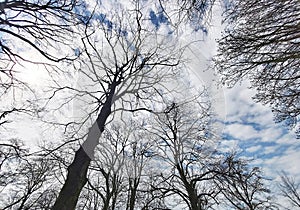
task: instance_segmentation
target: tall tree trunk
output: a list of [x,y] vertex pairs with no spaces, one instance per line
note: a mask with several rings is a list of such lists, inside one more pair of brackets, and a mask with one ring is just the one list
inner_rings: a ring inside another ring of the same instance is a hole
[[77,152],[76,151],[75,157],[72,163],[68,168],[68,173],[67,178],[53,207],[52,206],[52,210],[71,210],[75,209],[78,199],[80,193],[84,185],[86,184],[87,180],[86,176],[88,168],[89,165],[91,160],[89,156],[87,155],[82,146],[81,146]]
[[186,174],[184,172],[182,168],[178,163],[176,166],[177,169],[179,173],[181,179],[188,194],[188,199],[190,203],[190,209],[193,210],[202,210],[202,207],[199,201],[195,187],[194,185],[187,180]]
[[89,130],[87,138],[78,151],[76,151],[74,160],[68,168],[67,178],[52,209],[53,210],[74,210],[76,206],[80,193],[83,187],[87,181],[87,177],[86,177],[89,165],[94,155],[94,151],[99,141],[101,134],[104,130],[105,126],[105,122],[111,113],[111,107],[113,98],[117,84],[117,82],[113,81],[110,91],[105,102],[102,107],[100,112],[95,122]]
[[129,193],[127,207],[126,209],[129,210],[134,210],[135,205],[136,201],[137,187],[138,189],[139,181],[140,179],[135,177],[134,179],[129,181]]

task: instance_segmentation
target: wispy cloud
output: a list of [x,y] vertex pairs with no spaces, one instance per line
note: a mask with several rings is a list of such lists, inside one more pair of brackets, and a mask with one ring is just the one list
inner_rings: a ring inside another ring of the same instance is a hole
[[247,157],[255,159],[253,163],[261,166],[268,177],[272,177],[278,179],[278,172],[283,170],[292,176],[299,180],[300,174],[300,168],[298,162],[300,158],[300,141],[296,139],[294,133],[288,131],[284,125],[280,124],[275,124],[273,120],[273,115],[271,111],[268,107],[254,102],[251,97],[255,94],[255,90],[249,90],[247,82],[246,84],[236,86],[236,87],[225,92],[226,104],[226,119],[224,133],[224,139],[220,146],[225,150],[237,150],[241,151],[241,155]]

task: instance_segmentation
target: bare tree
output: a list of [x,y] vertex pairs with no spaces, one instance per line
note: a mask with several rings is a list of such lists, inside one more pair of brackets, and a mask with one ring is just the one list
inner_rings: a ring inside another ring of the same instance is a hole
[[[31,61],[30,58],[23,57],[15,44],[19,42],[26,45],[34,49],[49,60],[54,61],[59,61],[68,57],[57,57],[58,53],[52,50],[53,49],[57,50],[63,43],[71,38],[66,36],[76,32],[73,27],[80,22],[80,15],[85,15],[79,13],[80,8],[74,8],[79,5],[81,2],[73,0],[59,1],[15,1],[7,0],[0,3],[0,12],[1,16],[0,21],[0,30],[2,34],[1,42],[0,43],[2,60],[1,61],[1,73],[5,74],[11,78],[13,66],[19,60],[24,60]],[[78,13],[74,12],[77,9]]]
[[[146,132],[135,122],[129,119],[126,123],[126,125],[122,122],[115,122],[107,126],[106,129],[102,135],[102,141],[99,143],[95,161],[91,164],[88,176],[88,184],[84,189],[82,194],[79,199],[78,207],[84,209],[98,208],[105,209],[117,209],[119,208],[131,210],[145,206],[149,191],[146,190],[150,188],[149,178],[150,174],[148,170],[150,166],[150,161],[153,155],[150,149],[154,146]],[[93,199],[98,196],[98,201]]]
[[[68,174],[65,182],[53,208],[54,209],[74,209],[76,205],[80,192],[87,181],[87,172],[96,147],[99,143],[99,139],[104,129],[108,119],[112,120],[116,115],[118,111],[134,111],[143,110],[154,111],[150,104],[154,100],[159,100],[158,96],[165,87],[158,85],[163,81],[166,82],[171,79],[172,74],[176,74],[180,59],[180,50],[169,40],[167,41],[147,29],[147,20],[145,20],[137,2],[134,11],[119,11],[119,14],[112,14],[108,16],[101,15],[101,7],[95,9],[94,18],[90,20],[85,29],[85,37],[82,41],[84,46],[86,59],[82,64],[80,71],[84,77],[81,77],[89,82],[82,90],[64,86],[58,87],[53,96],[60,90],[69,89],[77,93],[77,97],[84,95],[90,98],[87,104],[91,104],[95,107],[87,107],[88,112],[86,120],[94,120],[82,145],[76,153],[73,161],[68,168]],[[92,91],[86,91],[87,87],[92,87]]]
[[246,161],[236,157],[236,154],[231,154],[224,158],[226,159],[219,164],[220,171],[219,175],[214,180],[221,192],[229,206],[233,207],[240,210],[271,209],[276,209],[274,205],[269,201],[271,197],[269,197],[270,190],[264,185],[264,177],[262,176],[260,168],[256,167],[250,167]]
[[[100,195],[102,202],[103,207],[102,208],[103,210],[114,209],[117,207],[119,196],[123,189],[125,181],[124,176],[124,157],[123,159],[124,146],[118,144],[118,141],[122,141],[118,135],[115,140],[110,134],[103,133],[104,136],[101,138],[104,140],[100,144],[102,147],[99,152],[103,158],[100,158],[96,163],[98,167],[91,167],[91,170],[99,171],[101,175],[98,175],[98,177],[103,177],[103,182],[98,179],[97,185],[93,186],[93,189],[98,189],[96,192]],[[96,172],[91,175],[91,180],[92,182],[92,176],[97,176]],[[91,182],[88,183],[92,186]]]
[[157,141],[158,153],[160,157],[160,163],[165,170],[157,175],[162,180],[160,185],[154,186],[154,189],[159,190],[169,199],[173,196],[174,200],[176,196],[180,198],[181,202],[185,203],[188,208],[193,210],[208,209],[212,206],[217,203],[216,197],[219,192],[214,186],[212,181],[216,175],[217,168],[214,165],[214,159],[211,154],[212,150],[209,146],[210,141],[209,116],[208,112],[209,105],[198,103],[195,99],[190,102],[187,101],[182,104],[172,103],[165,109],[164,113],[158,115],[157,119],[150,131],[157,136]]
[[225,20],[228,25],[222,38],[219,42],[219,52],[215,60],[216,68],[223,77],[222,81],[231,87],[240,81],[246,78],[250,80],[252,88],[258,92],[254,97],[255,101],[270,106],[275,115],[275,121],[280,122],[284,121],[291,128],[296,128],[296,133],[300,134],[298,119],[299,121],[300,105],[299,107],[300,96],[299,88],[300,80],[299,69],[300,47],[299,43],[300,3],[296,0],[283,0],[279,1],[275,0],[267,1],[257,0],[253,1],[247,0],[233,0],[229,2]]
[[12,140],[9,144],[0,144],[1,149],[0,156],[1,164],[0,177],[1,209],[50,209],[50,208],[55,197],[55,193],[51,187],[51,181],[53,178],[52,170],[54,166],[53,162],[46,158],[42,158],[37,154],[33,154],[29,153],[29,149],[20,144],[20,141],[16,140]]
[[146,202],[145,199],[149,193],[146,189],[150,189],[149,178],[151,174],[150,166],[153,155],[154,156],[153,152],[154,142],[146,131],[140,125],[140,129],[136,127],[135,132],[133,132],[133,138],[128,148],[125,152],[126,152],[126,158],[125,167],[126,171],[125,175],[127,180],[127,195],[126,210],[132,210],[143,207]]
[[99,200],[100,201],[94,200],[94,206],[86,206],[80,205],[81,202],[86,202],[91,200],[91,196],[86,197],[79,203],[79,207],[88,209],[97,207],[104,210],[115,209],[121,206],[124,208],[126,202],[120,203],[121,198],[125,193],[127,188],[127,184],[125,169],[125,164],[126,160],[125,155],[126,148],[129,143],[129,139],[130,132],[126,132],[118,125],[122,124],[113,124],[110,126],[108,126],[102,135],[101,141],[98,146],[95,161],[91,164],[90,169],[88,176],[88,184],[86,187],[85,192],[92,195],[92,199],[94,197],[93,194],[96,194]]
[[218,1],[212,0],[197,0],[191,1],[185,0],[181,1],[181,0],[172,1],[164,0],[158,0],[157,3],[157,14],[152,13],[154,17],[157,17],[159,23],[162,22],[167,22],[176,30],[181,30],[181,25],[186,25],[186,24],[190,25],[192,29],[196,32],[200,30],[205,34],[207,34],[208,30],[209,23],[211,18],[212,8],[216,3]]
[[[1,97],[8,96],[14,100],[18,98],[14,91],[20,91],[24,94],[25,90],[32,94],[34,91],[24,78],[27,74],[27,70],[31,70],[34,67],[43,69],[45,73],[49,73],[54,74],[58,69],[58,61],[70,61],[74,59],[80,54],[79,49],[76,45],[72,46],[77,38],[80,40],[79,33],[76,28],[78,24],[84,24],[84,20],[89,15],[88,10],[84,13],[84,2],[75,0],[65,0],[61,1],[51,0],[6,0],[0,2],[0,31],[1,35],[0,42],[0,93]],[[3,103],[0,109],[0,125],[7,123],[8,114],[19,112],[24,113],[32,112],[36,111],[33,107],[29,107],[27,111],[23,106],[14,106]]]
[[281,177],[281,181],[282,181],[279,186],[281,191],[281,194],[288,199],[293,206],[296,207],[300,208],[300,184],[295,182],[294,178],[288,177],[286,173],[282,172]]

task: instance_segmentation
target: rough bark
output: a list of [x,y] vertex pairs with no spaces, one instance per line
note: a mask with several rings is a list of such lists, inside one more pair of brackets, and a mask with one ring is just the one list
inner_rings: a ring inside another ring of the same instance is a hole
[[129,196],[127,207],[126,209],[129,210],[134,210],[135,205],[136,201],[137,187],[138,189],[139,182],[139,178],[134,178],[134,179],[129,181],[129,194],[128,198]]
[[89,165],[91,160],[89,156],[87,155],[82,146],[81,146],[77,152],[76,151],[75,157],[72,163],[68,168],[68,173],[67,178],[63,187],[52,209],[53,210],[70,210],[75,209],[78,199],[80,193],[82,188],[86,184],[87,180],[86,176],[88,168]]
[[107,119],[111,113],[111,108],[112,102],[116,87],[118,83],[114,80],[106,100],[101,109],[96,121],[92,126],[89,131],[87,138],[78,151],[76,151],[74,160],[68,168],[67,178],[52,209],[53,210],[74,210],[76,206],[80,193],[83,187],[87,181],[87,172],[92,158],[94,154],[94,151],[97,145],[102,132],[103,132],[105,127],[105,123]]
[[193,184],[188,181],[186,175],[185,175],[183,170],[178,163],[176,167],[179,173],[181,179],[188,194],[188,199],[190,203],[190,209],[193,210],[202,210],[201,204],[197,201],[199,200],[197,194],[195,187]]

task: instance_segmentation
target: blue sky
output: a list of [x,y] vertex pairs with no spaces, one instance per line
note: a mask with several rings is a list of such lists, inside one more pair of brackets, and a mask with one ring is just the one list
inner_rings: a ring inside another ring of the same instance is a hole
[[[277,172],[284,170],[289,174],[296,178],[300,177],[300,167],[298,167],[297,162],[300,158],[300,140],[297,140],[293,132],[286,129],[284,125],[274,123],[271,110],[267,107],[253,102],[251,98],[256,92],[247,88],[249,84],[246,81],[240,85],[238,83],[234,88],[228,89],[224,87],[218,90],[219,94],[223,97],[218,109],[225,121],[223,129],[223,138],[219,143],[219,147],[224,151],[239,151],[240,155],[249,158],[254,158],[253,163],[262,166],[268,176],[277,176]],[[182,41],[186,43],[195,40],[200,41],[192,45],[195,47],[190,51],[198,50],[195,54],[198,60],[194,62],[196,65],[192,66],[192,70],[197,76],[197,81],[201,80],[205,82],[219,79],[212,72],[204,71],[210,63],[209,59],[216,53],[216,44],[215,39],[219,38],[223,26],[221,25],[220,8],[215,8],[208,31],[196,30],[189,26],[182,27],[179,32]],[[166,33],[170,34],[169,22],[166,16],[164,16],[158,8],[153,8],[148,10],[149,18],[150,21],[160,33]],[[102,18],[103,22],[110,27],[112,23],[106,15],[100,13],[99,18]],[[26,72],[27,78],[37,82],[36,78],[43,74],[35,72],[29,77]]]
[[[275,124],[273,120],[273,114],[269,108],[260,104],[254,103],[251,97],[255,94],[255,91],[247,88],[249,85],[246,80],[243,84],[237,84],[233,89],[222,88],[218,89],[218,93],[222,95],[222,100],[218,108],[224,119],[225,124],[222,128],[222,138],[219,142],[218,148],[225,152],[236,151],[243,157],[253,159],[253,164],[261,166],[266,176],[272,178],[276,181],[279,181],[278,172],[283,170],[300,182],[300,169],[298,161],[300,160],[300,140],[297,140],[294,133],[281,124]],[[181,31],[182,40],[186,42],[197,39],[202,41],[194,45],[200,51],[196,53],[199,60],[195,61],[196,64],[201,63],[201,66],[197,65],[192,67],[193,73],[197,74],[197,81],[201,80],[205,82],[219,78],[209,73],[204,73],[205,68],[210,64],[209,60],[216,51],[216,46],[215,39],[219,37],[222,27],[220,24],[220,17],[218,16],[212,20],[210,28],[203,30],[194,30],[188,26]],[[158,31],[172,33],[172,31],[168,31],[168,21],[162,13],[153,10],[149,10],[149,19]],[[42,134],[36,132],[38,126],[34,127],[33,122],[26,128],[20,136],[38,140]],[[30,76],[26,74],[27,79],[31,79],[33,83],[37,82],[42,74],[35,72]],[[101,14],[102,21],[110,27],[113,24],[105,15]],[[219,15],[219,12],[213,13]]]
[[273,177],[273,178],[277,176],[277,172],[284,170],[295,178],[300,177],[300,169],[297,162],[300,158],[300,141],[296,139],[295,134],[287,129],[283,124],[275,124],[273,120],[273,114],[269,108],[260,104],[254,103],[251,97],[255,94],[255,91],[247,89],[247,81],[242,85],[238,85],[232,89],[225,89],[226,109],[226,119],[223,134],[224,139],[220,143],[220,147],[226,150],[234,150],[239,151],[240,155],[249,158],[253,158],[253,163],[262,166],[267,176]]
[[271,180],[267,183],[272,191],[272,195],[276,195],[276,201],[284,207],[294,209],[290,205],[286,198],[279,195],[278,186],[281,180],[280,179],[279,172],[284,170],[287,174],[295,179],[296,183],[300,183],[300,169],[299,165],[300,155],[300,143],[299,139],[296,139],[294,132],[288,130],[283,124],[275,124],[273,120],[273,114],[269,108],[253,102],[251,98],[256,92],[247,88],[247,81],[243,85],[238,85],[231,89],[224,89],[224,93],[226,102],[226,118],[223,133],[223,138],[219,144],[219,148],[225,152],[232,151],[238,152],[241,157],[252,160],[252,164],[261,168],[265,177]]
[[[221,98],[220,104],[217,104],[218,111],[224,122],[222,129],[222,139],[219,140],[218,148],[225,152],[237,152],[240,157],[251,160],[253,165],[261,167],[263,172],[266,177],[271,179],[270,187],[276,194],[278,185],[280,181],[280,177],[278,173],[284,170],[288,175],[293,177],[296,182],[300,183],[300,169],[299,165],[300,155],[300,140],[296,138],[295,133],[287,129],[284,124],[280,123],[276,124],[273,119],[273,115],[270,108],[259,103],[255,103],[252,99],[256,92],[248,88],[250,86],[247,80],[230,89],[221,86],[217,89],[219,96],[216,98]],[[217,46],[215,40],[219,38],[223,27],[221,24],[220,12],[218,8],[214,12],[214,17],[207,33],[196,32],[183,34],[187,40],[192,40],[197,36],[205,35],[203,41],[198,43],[196,55],[200,61],[195,62],[198,68],[192,69],[198,77],[197,79],[203,81],[212,80],[218,80],[218,74],[211,78],[207,78],[212,76],[212,73],[208,74],[204,67],[211,64],[209,60],[216,52]],[[286,207],[289,205],[285,198],[277,197],[279,203]]]
[[[261,166],[266,176],[272,178],[279,182],[278,172],[283,170],[300,182],[300,169],[298,161],[300,160],[300,140],[297,140],[293,131],[288,130],[283,124],[276,124],[273,120],[273,115],[270,108],[254,102],[251,97],[255,95],[255,90],[250,90],[248,81],[245,81],[241,84],[238,83],[234,88],[229,89],[225,87],[218,90],[219,94],[223,94],[223,101],[218,106],[219,111],[225,121],[223,129],[222,138],[219,143],[219,148],[224,151],[237,151],[240,156],[249,159],[253,159],[253,164]],[[196,44],[193,44],[196,56],[199,61],[194,61],[196,65],[192,66],[192,71],[197,75],[197,79],[206,82],[209,80],[218,80],[218,76],[214,75],[212,79],[207,77],[212,77],[212,72],[209,73],[204,69],[211,64],[209,60],[216,52],[217,47],[215,39],[220,38],[221,30],[225,26],[221,25],[220,8],[215,8],[213,15],[212,21],[207,33],[203,31],[196,31],[186,28],[186,32],[182,34],[183,39],[187,42],[191,40],[198,39],[202,36],[204,37],[202,41]],[[158,23],[155,20],[153,24]]]

